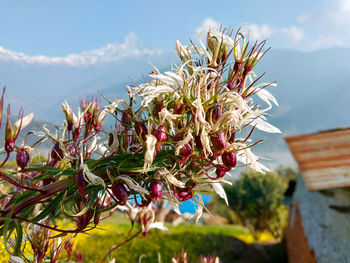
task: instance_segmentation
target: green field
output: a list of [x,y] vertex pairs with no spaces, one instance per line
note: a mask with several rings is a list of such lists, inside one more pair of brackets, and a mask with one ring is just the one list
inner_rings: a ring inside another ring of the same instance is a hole
[[[176,227],[170,227],[169,231],[165,232],[154,230],[145,237],[141,236],[131,241],[119,248],[113,253],[111,258],[115,258],[116,262],[138,262],[139,258],[143,255],[142,263],[157,263],[160,256],[162,263],[170,263],[173,256],[180,253],[183,248],[188,251],[190,262],[199,262],[199,255],[206,255],[219,256],[222,262],[283,262],[284,256],[283,245],[279,244],[269,245],[249,245],[237,238],[251,240],[253,239],[247,230],[243,228],[234,226],[212,226],[183,225]],[[76,242],[76,246],[80,251],[84,253],[84,262],[95,262],[103,258],[103,256],[112,246],[122,242],[126,239],[129,227],[126,223],[117,225],[106,225],[104,230],[94,230],[91,236],[86,235],[80,236]]]

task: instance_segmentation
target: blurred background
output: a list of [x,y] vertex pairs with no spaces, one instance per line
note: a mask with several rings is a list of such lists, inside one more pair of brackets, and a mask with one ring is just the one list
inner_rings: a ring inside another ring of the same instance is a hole
[[[280,209],[278,220],[286,221],[286,209],[279,208],[290,180],[295,180],[296,172],[290,168],[281,168],[279,165],[297,167],[283,139],[287,136],[349,126],[350,98],[350,0],[338,0],[283,1],[277,0],[255,1],[184,1],[113,1],[109,0],[13,1],[0,1],[0,86],[7,86],[6,102],[10,103],[14,117],[22,106],[25,113],[34,112],[36,121],[31,128],[43,123],[59,123],[64,117],[60,104],[65,100],[74,107],[78,105],[80,97],[98,96],[98,90],[110,99],[126,97],[125,86],[143,82],[155,65],[160,71],[168,70],[171,64],[178,63],[175,47],[175,40],[189,46],[191,40],[197,43],[199,35],[210,27],[236,30],[240,25],[249,35],[251,40],[267,40],[267,47],[272,47],[255,68],[257,75],[266,72],[262,82],[276,81],[279,86],[268,88],[281,105],[272,109],[269,122],[283,130],[281,135],[264,135],[264,142],[255,147],[256,152],[267,159],[266,164],[277,169],[276,175],[284,174],[283,179],[275,188],[280,190],[276,192],[278,206],[271,203],[272,208]],[[240,228],[243,232],[225,229],[220,231],[243,235],[249,233],[250,237],[245,237],[246,241],[253,242],[262,236],[255,231],[261,228],[272,234],[267,240],[279,238],[276,231],[245,220],[252,215],[244,214],[241,219],[239,214],[223,215],[227,223],[238,223],[248,228]],[[231,196],[234,201],[240,190]],[[276,180],[267,177],[267,181],[272,180],[275,185]],[[238,209],[233,202],[232,209]],[[269,192],[268,187],[262,194]]]
[[35,1],[0,1],[1,20],[0,27],[0,85],[7,85],[7,100],[16,111],[22,106],[27,113],[34,112],[36,121],[59,122],[64,116],[60,109],[61,103],[65,100],[72,105],[77,105],[80,97],[97,95],[97,89],[110,98],[125,97],[125,86],[143,82],[143,76],[147,76],[153,69],[150,63],[162,71],[168,69],[171,63],[178,63],[175,50],[175,41],[179,40],[183,44],[190,45],[190,40],[197,42],[200,32],[207,30],[209,26],[236,29],[243,24],[243,30],[249,32],[251,40],[266,40],[271,49],[261,61],[255,70],[257,74],[266,73],[262,82],[277,81],[278,87],[269,89],[276,97],[281,106],[272,109],[270,121],[284,132],[281,136],[270,136],[255,149],[269,159],[273,166],[279,163],[295,165],[281,137],[285,136],[339,127],[348,125],[350,92],[348,88],[350,63],[350,2],[346,0],[281,1],[277,0],[257,1],[178,1],[174,2],[156,1],[59,1]]

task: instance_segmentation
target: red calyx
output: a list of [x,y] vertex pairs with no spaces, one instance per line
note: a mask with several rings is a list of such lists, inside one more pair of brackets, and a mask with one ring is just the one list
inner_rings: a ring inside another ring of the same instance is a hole
[[75,178],[76,184],[79,189],[81,196],[84,196],[85,195],[84,191],[86,187],[88,184],[88,183],[84,177],[83,172],[81,169],[76,175]]
[[215,150],[219,151],[223,150],[227,148],[227,142],[226,137],[224,132],[220,131],[219,131],[211,137],[211,140],[213,144],[213,146]]
[[175,187],[174,193],[175,197],[179,200],[178,201],[182,202],[187,200],[191,198],[192,198],[192,189],[186,188],[177,188]]
[[236,166],[236,155],[234,151],[229,151],[231,152],[224,152],[222,156],[222,161],[224,165],[228,168],[232,168]]
[[16,155],[16,160],[17,166],[23,169],[27,166],[30,158],[29,152],[23,148],[19,148]]
[[121,205],[123,205],[125,204],[127,200],[129,195],[128,191],[123,183],[115,182],[114,182],[111,187],[112,192],[116,199],[121,202]]
[[54,160],[59,161],[63,159],[64,157],[63,151],[61,149],[59,145],[59,143],[56,143],[53,148],[51,152],[51,158]]
[[158,142],[166,142],[167,140],[167,136],[166,131],[163,125],[159,125],[156,131],[155,132],[155,136]]
[[158,180],[155,180],[150,183],[149,188],[150,195],[154,203],[158,201],[161,198],[162,194],[162,182]]

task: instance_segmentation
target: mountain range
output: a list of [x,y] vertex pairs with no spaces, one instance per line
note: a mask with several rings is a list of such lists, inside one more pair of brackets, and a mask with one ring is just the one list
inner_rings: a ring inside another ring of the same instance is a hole
[[[0,85],[6,85],[7,89],[5,102],[11,104],[14,114],[18,111],[20,105],[24,108],[25,113],[34,112],[36,120],[53,122],[57,123],[65,117],[59,107],[64,100],[75,107],[79,104],[79,97],[92,96],[98,96],[97,89],[111,99],[115,97],[126,98],[125,86],[142,81],[142,77],[148,75],[153,69],[149,61],[159,69],[167,69],[171,63],[178,63],[175,51],[157,51],[138,46],[130,40],[123,45],[104,47],[104,50],[87,52],[75,56],[71,55],[63,59],[50,60],[39,57],[29,58],[22,54],[14,56],[7,50],[0,48]],[[268,121],[282,130],[282,135],[270,135],[257,132],[257,136],[265,137],[264,143],[255,147],[258,153],[271,159],[270,164],[274,165],[279,164],[294,165],[293,160],[282,137],[341,127],[350,126],[350,91],[349,87],[350,79],[350,49],[337,48],[306,53],[294,50],[271,50],[264,56],[255,69],[256,74],[266,73],[261,81],[267,82],[276,81],[279,86],[268,88],[281,105],[272,109]]]

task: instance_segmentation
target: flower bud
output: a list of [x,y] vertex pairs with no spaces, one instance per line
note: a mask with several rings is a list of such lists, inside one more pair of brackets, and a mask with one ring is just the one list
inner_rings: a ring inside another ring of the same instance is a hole
[[134,127],[135,129],[136,134],[141,137],[144,141],[146,140],[146,136],[148,132],[144,122],[140,121],[142,122],[136,122]]
[[223,131],[218,131],[216,134],[211,137],[211,139],[213,146],[215,150],[220,151],[227,148],[227,142],[225,134]]
[[24,148],[19,148],[16,155],[16,160],[17,166],[23,169],[27,166],[30,158],[29,152]]
[[228,168],[232,168],[236,166],[236,155],[234,151],[230,151],[232,152],[224,152],[222,156],[222,161],[224,165]]
[[215,53],[216,49],[218,45],[218,42],[216,38],[214,37],[209,36],[207,39],[207,44],[209,48],[212,52],[213,53]]
[[159,125],[156,131],[155,132],[155,136],[158,142],[166,142],[167,140],[167,135],[165,131],[165,129],[163,125]]
[[155,180],[150,183],[149,188],[150,195],[154,203],[155,202],[157,201],[161,198],[162,194],[162,182],[158,180]]
[[121,203],[121,205],[125,205],[126,202],[128,198],[129,194],[124,184],[123,183],[115,182],[114,182],[111,187],[112,192],[116,199],[118,199]]
[[53,148],[51,152],[51,158],[54,160],[58,161],[63,159],[64,157],[64,155],[62,149],[60,147],[59,143],[56,143]]

